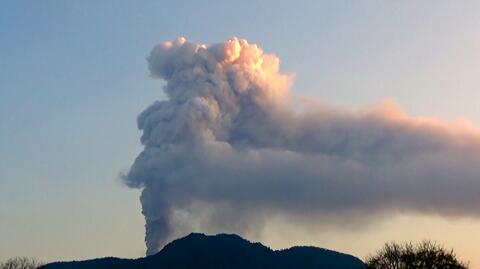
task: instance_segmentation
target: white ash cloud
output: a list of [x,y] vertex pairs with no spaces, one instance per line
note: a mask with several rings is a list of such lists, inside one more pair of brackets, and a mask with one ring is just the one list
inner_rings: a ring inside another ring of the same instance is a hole
[[480,199],[480,131],[475,126],[461,123],[451,123],[425,118],[410,118],[393,103],[385,102],[361,111],[346,110],[312,101],[302,101],[289,92],[292,76],[279,72],[279,59],[274,55],[264,53],[258,46],[237,37],[215,45],[194,44],[180,38],[154,47],[148,59],[151,76],[166,81],[164,89],[168,99],[155,102],[138,116],[138,126],[143,132],[141,139],[144,149],[137,158],[124,179],[128,186],[142,189],[141,201],[146,223],[147,254],[154,254],[174,234],[200,223],[199,229],[217,230],[228,229],[240,232],[244,229],[259,230],[262,222],[271,214],[316,216],[334,214],[355,214],[367,219],[388,212],[402,210],[449,216],[478,216]]

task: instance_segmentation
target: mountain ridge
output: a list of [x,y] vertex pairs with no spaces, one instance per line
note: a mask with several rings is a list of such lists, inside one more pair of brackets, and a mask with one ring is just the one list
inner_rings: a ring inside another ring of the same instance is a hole
[[157,268],[180,269],[206,268],[211,269],[238,269],[242,268],[257,269],[275,268],[280,269],[300,268],[305,269],[328,269],[355,269],[366,268],[361,260],[351,255],[327,249],[310,246],[294,246],[286,249],[274,250],[258,242],[251,242],[235,234],[227,234],[207,235],[199,233],[192,233],[184,237],[174,240],[166,245],[163,249],[156,254],[135,259],[125,259],[113,257],[100,258],[82,261],[58,262],[50,263],[38,269],[102,269],[106,268],[131,269],[150,269]]

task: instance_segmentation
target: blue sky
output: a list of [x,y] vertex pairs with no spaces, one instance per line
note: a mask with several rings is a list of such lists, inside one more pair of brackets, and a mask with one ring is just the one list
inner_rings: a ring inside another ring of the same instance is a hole
[[480,28],[479,3],[474,1],[389,1],[260,1],[190,1],[100,1],[5,1],[0,4],[0,236],[0,260],[17,255],[35,256],[45,260],[83,258],[109,255],[133,257],[143,255],[143,223],[137,191],[125,188],[117,177],[126,171],[141,148],[135,121],[137,114],[155,100],[162,98],[161,82],[149,79],[145,58],[155,44],[181,36],[195,42],[208,43],[220,42],[232,36],[243,37],[280,56],[283,71],[296,73],[294,92],[349,106],[360,107],[385,98],[394,99],[412,115],[421,115],[449,119],[464,117],[478,124],[480,120],[479,63]]

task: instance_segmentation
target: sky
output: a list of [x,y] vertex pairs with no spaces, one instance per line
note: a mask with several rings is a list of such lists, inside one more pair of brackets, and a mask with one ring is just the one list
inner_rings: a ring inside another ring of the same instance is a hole
[[[79,259],[103,256],[137,257],[145,254],[144,224],[139,197],[140,191],[127,188],[120,179],[141,151],[140,132],[136,127],[136,116],[155,100],[166,98],[161,90],[164,83],[150,78],[146,58],[156,44],[182,36],[194,42],[210,44],[221,42],[233,36],[245,38],[279,57],[282,71],[295,74],[292,92],[347,107],[360,108],[387,99],[394,100],[412,116],[425,116],[448,120],[464,119],[480,125],[480,79],[477,74],[480,68],[479,2],[471,1],[409,1],[395,2],[373,1],[304,1],[300,3],[292,1],[210,1],[206,4],[183,1],[147,1],[137,4],[126,1],[30,1],[3,1],[0,10],[0,218],[0,261],[12,256],[33,256],[45,261]],[[399,212],[393,216],[376,224],[349,230],[332,228],[318,229],[309,225],[298,226],[283,219],[275,220],[262,235],[250,234],[249,238],[279,248],[297,244],[310,244],[348,252],[363,258],[387,241],[432,239],[456,250],[460,257],[470,261],[475,268],[480,268],[480,261],[476,254],[480,237],[480,219],[473,217],[450,217]]]

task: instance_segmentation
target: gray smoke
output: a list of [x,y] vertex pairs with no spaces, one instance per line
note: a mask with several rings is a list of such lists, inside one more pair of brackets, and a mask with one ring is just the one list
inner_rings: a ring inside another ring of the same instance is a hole
[[427,118],[409,118],[395,104],[386,102],[361,111],[349,111],[295,96],[288,92],[293,77],[279,73],[279,59],[274,55],[264,54],[260,48],[241,39],[233,38],[223,43],[208,46],[188,42],[184,38],[154,46],[148,59],[151,76],[166,81],[164,89],[168,99],[155,102],[138,116],[138,128],[144,131],[141,140],[144,147],[124,179],[128,186],[142,189],[141,201],[146,223],[147,254],[154,254],[174,234],[192,229],[225,230],[240,232],[247,230],[260,230],[269,215],[277,214],[308,217],[351,214],[366,219],[401,210],[448,216],[478,216],[480,199],[480,132],[478,128],[464,123],[449,123]]

